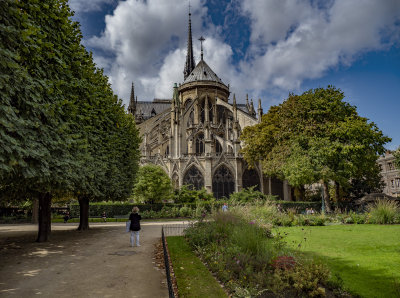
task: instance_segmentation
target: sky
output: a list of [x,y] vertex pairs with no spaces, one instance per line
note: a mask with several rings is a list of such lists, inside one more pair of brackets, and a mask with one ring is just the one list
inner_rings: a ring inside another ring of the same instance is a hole
[[[230,86],[231,101],[234,93],[238,102],[244,102],[247,95],[256,102],[260,98],[265,113],[270,106],[279,104],[287,98],[289,93],[300,94],[310,89],[333,85],[343,91],[347,102],[356,106],[359,114],[375,123],[384,134],[392,138],[392,142],[385,145],[387,149],[395,150],[400,144],[400,0],[190,0],[194,53],[197,64],[200,56],[199,36],[204,36],[204,59],[225,84]],[[69,0],[70,8],[76,12],[73,19],[81,24],[83,43],[92,54],[98,67],[103,68],[115,92],[128,107],[132,81],[139,101],[150,101],[156,98],[172,98],[173,84],[183,82],[183,72],[187,48],[189,0]]]

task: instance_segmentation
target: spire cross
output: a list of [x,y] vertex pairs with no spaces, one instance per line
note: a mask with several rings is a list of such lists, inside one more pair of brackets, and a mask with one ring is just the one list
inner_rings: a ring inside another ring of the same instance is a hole
[[199,39],[199,40],[201,43],[201,60],[203,60],[203,46],[202,45],[204,40],[205,42],[205,39],[202,35]]

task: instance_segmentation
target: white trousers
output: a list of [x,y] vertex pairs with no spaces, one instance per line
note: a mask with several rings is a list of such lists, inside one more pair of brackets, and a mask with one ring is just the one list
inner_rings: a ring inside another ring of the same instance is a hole
[[139,239],[139,231],[131,231],[130,239],[130,243],[132,247],[135,245],[135,238],[136,240],[136,246],[140,246]]

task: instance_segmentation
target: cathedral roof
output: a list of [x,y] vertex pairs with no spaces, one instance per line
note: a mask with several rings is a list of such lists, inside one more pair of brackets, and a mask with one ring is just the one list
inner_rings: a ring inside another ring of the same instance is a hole
[[204,60],[201,60],[193,70],[186,78],[183,83],[184,84],[192,82],[201,81],[210,81],[219,83],[224,84],[222,81],[215,73],[207,64]]
[[153,101],[139,101],[137,102],[136,115],[139,116],[141,115],[143,120],[146,120],[165,111],[165,110],[170,109],[171,104],[171,100],[155,100]]

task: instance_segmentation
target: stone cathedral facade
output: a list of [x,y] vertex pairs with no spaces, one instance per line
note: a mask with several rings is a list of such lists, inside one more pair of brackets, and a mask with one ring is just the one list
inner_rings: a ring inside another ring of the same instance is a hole
[[[151,101],[139,101],[135,98],[133,83],[128,111],[133,114],[142,138],[142,143],[140,148],[142,156],[140,161],[142,165],[151,163],[161,166],[171,178],[174,187],[178,188],[184,185],[190,185],[196,189],[205,188],[208,192],[213,193],[216,198],[227,197],[232,193],[251,186],[267,194],[277,195],[282,199],[290,200],[291,196],[290,187],[283,181],[263,176],[261,169],[259,165],[249,168],[240,153],[242,145],[239,138],[243,127],[257,124],[260,120],[263,112],[259,98],[257,111],[252,100],[246,99],[246,104],[237,104],[234,93],[231,100],[229,86],[224,83],[205,61],[202,48],[200,61],[196,64],[193,54],[191,24],[190,13],[189,20],[186,62],[184,66],[184,72],[183,82],[174,86],[172,92],[172,99],[155,99]],[[201,36],[200,41],[205,41]]]

